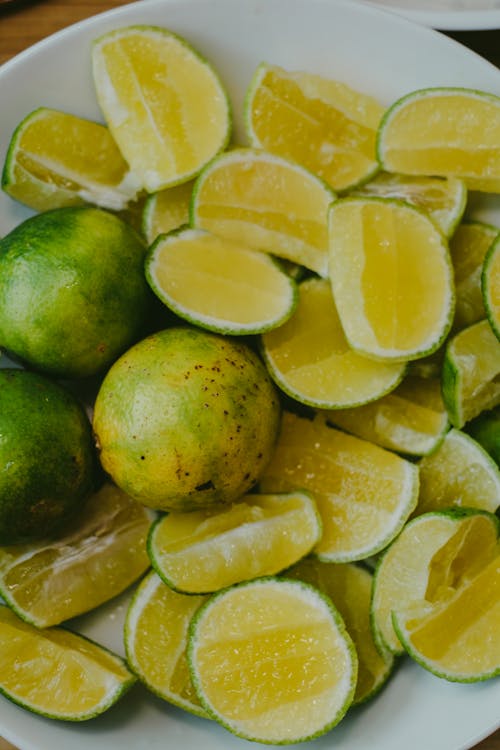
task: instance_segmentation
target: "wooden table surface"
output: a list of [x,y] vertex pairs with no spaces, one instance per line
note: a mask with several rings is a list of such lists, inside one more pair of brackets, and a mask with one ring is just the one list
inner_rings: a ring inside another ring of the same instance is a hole
[[[0,0],[0,65],[34,43],[71,24],[105,10],[128,4],[122,0],[103,0],[95,2],[88,0],[22,0],[14,4]],[[500,30],[486,30],[488,31],[455,32],[448,34],[500,67]],[[475,750],[500,750],[500,730],[473,748]],[[0,750],[17,750],[12,745],[0,737]]]

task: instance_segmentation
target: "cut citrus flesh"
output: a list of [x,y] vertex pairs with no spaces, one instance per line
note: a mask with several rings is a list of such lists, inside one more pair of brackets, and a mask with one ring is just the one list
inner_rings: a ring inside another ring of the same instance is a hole
[[194,613],[207,597],[182,594],[174,591],[163,582],[153,570],[139,583],[130,602],[125,620],[124,639],[128,666],[146,686],[150,690],[164,700],[197,715],[207,717],[206,712],[199,702],[191,680],[186,655],[188,627]]
[[449,426],[447,413],[442,399],[440,379],[434,378],[424,378],[408,374],[396,389],[372,403],[348,409],[336,409],[328,412],[328,419],[335,425],[352,434],[386,448],[403,454],[419,456],[433,452],[442,440]]
[[220,155],[205,168],[195,182],[191,207],[191,225],[254,249],[268,252],[304,266],[323,276],[327,276],[327,219],[328,207],[335,196],[325,183],[307,170],[295,163],[257,149],[238,148]]
[[455,176],[464,179],[469,189],[500,192],[500,98],[481,91],[455,87],[437,87],[414,91],[395,102],[386,112],[379,127],[377,148],[382,167],[387,171],[419,175]]
[[8,148],[2,176],[2,189],[12,197],[37,211],[43,211],[65,206],[89,203],[116,210],[123,209],[136,195],[138,186],[107,127],[71,114],[44,107],[40,107],[25,117],[19,124],[13,134]]
[[397,386],[405,373],[405,365],[400,363],[386,363],[373,361],[354,351],[347,342],[338,315],[333,298],[330,284],[327,280],[314,277],[302,282],[298,288],[299,299],[297,308],[292,316],[281,326],[262,335],[263,352],[270,374],[282,390],[299,402],[323,408],[339,408],[361,404],[377,399]]
[[373,574],[365,568],[353,563],[339,564],[322,562],[310,556],[290,568],[286,573],[287,577],[297,578],[311,584],[330,597],[342,617],[355,646],[358,657],[358,675],[356,689],[352,705],[362,703],[373,697],[383,686],[392,672],[395,658],[388,651],[382,656],[374,643],[370,621],[370,608]]
[[235,335],[260,333],[281,325],[293,312],[297,301],[296,285],[292,278],[282,270],[274,259],[267,254],[253,250],[199,229],[184,228],[158,237],[151,247],[145,262],[146,277],[155,294],[172,310],[179,316],[208,330]]
[[49,628],[41,630],[21,620],[5,606],[0,606],[0,690],[6,697],[25,708],[50,718],[69,721],[83,721],[97,716],[114,704],[134,682],[135,678],[121,658],[94,642],[80,635],[61,628]]
[[309,491],[315,499],[323,524],[322,538],[314,548],[313,553],[325,562],[348,562],[362,559],[383,549],[399,532],[416,504],[418,491],[418,469],[410,462],[369,442],[347,434],[328,425],[321,413],[313,420],[284,411],[280,435],[275,452],[260,481],[261,492],[284,492],[299,488]]
[[454,291],[452,269],[446,242],[434,223],[421,211],[406,203],[389,198],[355,197],[341,199],[332,204],[329,214],[329,271],[334,297],[347,340],[352,347],[365,355],[384,360],[403,361],[423,357],[438,349],[450,329],[454,307]]
[[483,411],[493,408],[500,403],[500,343],[487,320],[483,320],[464,329],[452,337],[447,343],[442,375],[443,396],[450,420],[455,427],[460,428]]
[[418,514],[428,511],[455,505],[459,506],[483,509],[494,513],[500,505],[500,471],[495,462],[477,442],[468,435],[456,429],[451,429],[435,452],[421,459],[419,463],[420,487],[418,504],[414,513]]
[[[393,616],[396,630],[408,653],[425,668],[438,676],[451,681],[462,682],[474,682],[488,679],[500,674],[500,640],[499,636],[500,614],[500,545],[496,549],[491,558],[470,580],[458,581],[452,597],[431,607],[422,607],[421,613],[417,609],[407,612],[396,609]],[[467,559],[462,564],[467,571]]]
[[80,514],[55,537],[28,544],[0,547],[0,592],[5,601],[21,617],[39,628],[58,624],[96,607],[120,593],[143,574],[150,566],[145,543],[153,517],[148,511],[111,484],[106,484],[89,498]]
[[171,513],[157,521],[150,533],[148,547],[153,566],[162,579],[174,589],[188,593],[208,593],[251,578],[278,573],[308,554],[321,537],[321,522],[315,503],[304,491],[280,495],[248,494],[240,501],[226,508],[188,513]]
[[357,659],[353,645],[340,616],[330,601],[310,585],[295,580],[262,578],[226,589],[213,595],[197,612],[192,621],[188,652],[193,682],[200,698],[210,715],[232,732],[244,738],[267,743],[282,744],[303,741],[323,734],[340,721],[352,701],[357,676]]
[[413,610],[419,612],[426,608],[430,610],[437,603],[446,601],[454,595],[457,586],[470,579],[497,553],[498,522],[495,516],[486,512],[467,509],[449,509],[425,513],[408,522],[399,536],[392,543],[380,558],[375,569],[371,608],[372,626],[376,643],[383,654],[386,648],[396,654],[403,654],[403,646],[393,626],[392,611],[409,613]]
[[452,236],[464,213],[467,200],[467,190],[463,180],[451,177],[415,176],[384,172],[380,172],[374,178],[351,193],[352,195],[385,197],[403,200],[427,212],[444,234],[448,237]]
[[141,222],[141,229],[148,243],[152,244],[159,235],[168,233],[189,223],[189,209],[193,185],[193,180],[176,186],[159,191],[148,196],[144,204]]
[[335,190],[345,190],[371,177],[379,168],[375,150],[376,132],[384,110],[383,106],[373,98],[355,90],[341,82],[305,72],[291,72],[279,67],[263,63],[256,70],[246,96],[245,118],[247,131],[251,145],[296,161],[324,179]]
[[448,243],[455,275],[456,305],[454,323],[454,329],[458,330],[477,322],[485,317],[485,309],[483,301],[481,286],[481,275],[486,254],[499,232],[497,228],[484,222],[468,221],[460,224]]
[[134,174],[147,192],[153,192],[188,180],[196,175],[205,164],[227,145],[231,127],[231,117],[227,95],[216,72],[210,64],[182,38],[167,29],[155,26],[134,25],[110,31],[94,41],[92,49],[93,76],[98,101],[112,135]]
[[487,318],[496,336],[500,341],[500,242],[496,240],[486,255],[482,272],[481,287]]

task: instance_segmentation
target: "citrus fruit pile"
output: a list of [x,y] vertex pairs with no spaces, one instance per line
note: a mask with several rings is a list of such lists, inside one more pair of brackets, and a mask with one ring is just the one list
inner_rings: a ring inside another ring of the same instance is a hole
[[[244,143],[233,138],[231,103],[218,72],[189,42],[166,28],[129,25],[94,40],[91,65],[101,124],[43,106],[26,115],[12,135],[1,179],[4,192],[37,212],[0,241],[0,346],[23,367],[0,370],[0,544],[0,691],[29,710],[60,720],[85,720],[108,709],[137,679],[161,699],[221,725],[244,739],[271,744],[302,743],[330,731],[353,707],[377,695],[404,654],[442,679],[464,683],[491,679],[500,673],[500,227],[469,219],[471,191],[500,193],[500,99],[486,92],[444,87],[411,92],[388,106],[336,79],[262,63],[256,67],[244,97]],[[132,586],[125,623],[123,658],[61,625],[107,601]]]

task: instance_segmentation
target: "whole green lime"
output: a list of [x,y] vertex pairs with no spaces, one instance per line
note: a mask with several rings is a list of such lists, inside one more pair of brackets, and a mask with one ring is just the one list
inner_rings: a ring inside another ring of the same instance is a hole
[[19,225],[0,241],[0,346],[37,370],[63,378],[82,378],[101,372],[142,335],[151,297],[143,273],[145,246],[139,235],[126,223],[111,213],[90,206],[62,208],[35,215]]
[[280,408],[277,393],[260,358],[246,343],[190,327],[172,327],[149,336],[131,348],[110,368],[103,381],[95,403],[93,426],[103,468],[123,490],[146,506],[163,510],[187,510],[236,501],[255,484],[269,461],[276,441],[279,426]]
[[90,422],[85,411],[76,398],[60,385],[39,374],[19,369],[6,368],[0,371],[0,544],[5,545],[41,538],[55,531],[79,509],[86,498],[95,488],[97,461]]

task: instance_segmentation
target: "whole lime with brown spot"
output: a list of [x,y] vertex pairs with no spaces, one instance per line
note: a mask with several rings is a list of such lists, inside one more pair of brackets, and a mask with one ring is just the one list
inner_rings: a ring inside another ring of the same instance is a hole
[[246,343],[189,327],[172,327],[149,336],[131,348],[110,369],[104,379],[96,399],[93,425],[103,467],[119,487],[146,506],[161,510],[188,510],[237,501],[256,483],[271,457],[279,429],[280,405],[277,393],[260,358]]
[[0,345],[36,370],[62,378],[83,378],[103,371],[133,343],[142,337],[152,295],[146,282],[143,270],[145,243],[132,227],[111,213],[91,206],[60,208],[35,215],[20,224],[0,241]]
[[0,543],[4,545],[42,538],[56,531],[77,512],[95,487],[98,464],[90,422],[84,409],[76,397],[60,385],[39,374],[19,369],[7,368],[0,370]]

